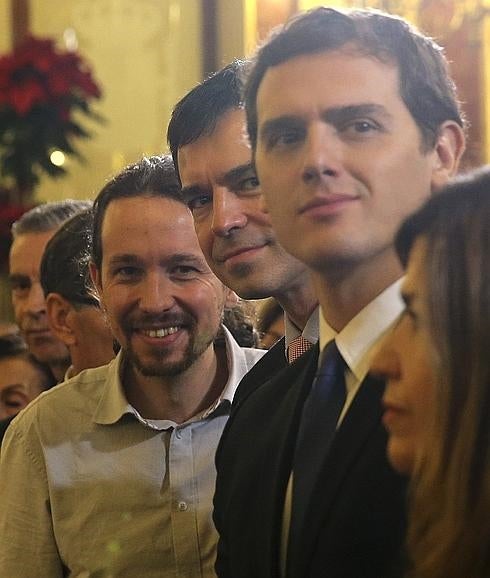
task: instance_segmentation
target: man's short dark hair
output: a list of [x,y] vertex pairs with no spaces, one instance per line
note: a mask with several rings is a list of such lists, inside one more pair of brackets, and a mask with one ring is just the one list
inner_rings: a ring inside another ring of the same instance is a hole
[[[96,199],[93,206],[94,218],[92,252],[92,261],[100,271],[102,260],[102,244],[101,240],[103,221],[108,205],[114,200],[135,197],[162,197],[177,201],[185,205],[171,156],[164,155],[160,156],[145,157],[139,161],[126,167],[123,171],[111,179],[102,189]],[[138,219],[140,215],[134,215],[134,219]]]
[[23,214],[12,226],[11,231],[14,239],[21,235],[31,233],[42,233],[56,229],[68,219],[79,212],[88,208],[92,205],[92,201],[67,199],[62,201],[45,203],[37,206]]
[[40,281],[45,295],[52,293],[58,293],[74,306],[81,305],[88,305],[97,306],[98,302],[91,287],[91,283],[88,265],[91,256],[93,221],[94,221],[92,207],[67,220],[49,241],[44,252],[41,265]]
[[268,69],[299,56],[343,49],[348,43],[357,54],[376,58],[382,62],[393,63],[398,66],[400,94],[421,132],[424,148],[429,149],[433,147],[441,124],[450,119],[464,127],[464,121],[457,98],[455,85],[449,74],[447,61],[444,56],[442,48],[403,19],[374,10],[360,10],[342,11],[324,7],[320,7],[294,16],[283,26],[274,30],[265,43],[258,51],[253,61],[246,87],[245,97],[248,129],[252,146],[255,151],[257,140],[257,94],[261,83]]
[[193,143],[201,137],[211,135],[220,119],[228,110],[243,108],[243,92],[245,75],[248,63],[240,60],[236,60],[212,75],[194,88],[175,105],[167,131],[167,139],[179,179],[178,151],[181,147]]

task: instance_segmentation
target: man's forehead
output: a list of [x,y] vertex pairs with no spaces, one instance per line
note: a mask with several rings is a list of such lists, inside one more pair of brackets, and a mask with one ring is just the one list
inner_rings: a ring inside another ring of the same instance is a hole
[[214,127],[191,143],[181,146],[178,150],[178,159],[181,178],[188,182],[194,180],[194,176],[206,170],[210,172],[224,172],[230,168],[243,163],[251,159],[252,153],[246,130],[246,117],[243,109],[235,108],[226,111],[219,117]]
[[13,240],[10,252],[10,268],[23,268],[36,263],[39,269],[46,245],[56,232],[57,228],[51,230],[40,232],[28,232],[20,234]]
[[185,204],[170,198],[158,196],[138,196],[114,200],[108,205],[102,226],[102,233],[101,237],[104,259],[111,258],[116,255],[132,255],[158,253],[169,255],[174,254],[190,254],[201,255],[191,213]]
[[[387,54],[381,53],[377,54],[353,43],[347,43],[339,47],[315,52],[298,54],[267,68],[264,72],[257,89],[256,97],[256,104],[259,102],[264,84],[269,82],[272,77],[277,83],[278,77],[286,88],[288,80],[288,76],[295,73],[297,69],[301,70],[303,66],[313,63],[319,68],[318,73],[320,79],[322,76],[321,67],[327,64],[337,64],[337,74],[342,80],[343,67],[344,63],[357,61],[361,67],[363,62],[369,61],[393,71],[399,76],[399,67],[397,61],[392,57]],[[355,94],[359,87],[349,85],[349,89]],[[310,88],[306,82],[303,87],[305,93],[309,92]]]

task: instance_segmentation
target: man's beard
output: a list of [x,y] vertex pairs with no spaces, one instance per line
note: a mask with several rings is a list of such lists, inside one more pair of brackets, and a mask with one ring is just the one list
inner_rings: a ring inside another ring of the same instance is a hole
[[192,366],[214,341],[219,331],[219,326],[214,334],[210,333],[197,336],[196,331],[197,328],[194,319],[186,318],[185,323],[185,327],[189,337],[189,341],[184,351],[180,360],[170,362],[165,360],[167,356],[164,352],[160,356],[157,351],[152,354],[150,359],[146,360],[133,350],[128,332],[126,332],[127,338],[127,349],[125,349],[125,356],[129,363],[142,375],[146,377],[168,377],[180,375]]

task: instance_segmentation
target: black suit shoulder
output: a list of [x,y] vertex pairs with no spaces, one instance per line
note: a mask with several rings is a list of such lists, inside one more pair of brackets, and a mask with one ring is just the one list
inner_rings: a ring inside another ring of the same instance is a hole
[[266,382],[287,365],[285,350],[285,338],[283,337],[252,367],[242,379],[237,388],[234,398],[234,404],[239,403],[243,398],[247,396],[258,387]]

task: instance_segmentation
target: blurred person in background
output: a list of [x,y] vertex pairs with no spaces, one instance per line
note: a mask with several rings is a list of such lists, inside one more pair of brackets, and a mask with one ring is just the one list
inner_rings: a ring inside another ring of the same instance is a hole
[[28,352],[27,346],[20,335],[15,334],[0,335],[0,442],[3,437],[5,431],[11,420],[36,397],[43,391],[53,386],[55,381],[48,367],[41,364]]
[[277,341],[283,337],[285,328],[284,325],[284,312],[280,304],[274,299],[274,298],[270,298],[259,304],[257,311],[257,327],[260,337],[260,346],[265,349],[270,349]]
[[14,323],[10,321],[6,320],[1,320],[0,323],[0,336],[14,334],[19,333],[19,329],[17,325]]
[[70,355],[71,364],[64,378],[72,377],[84,369],[106,365],[114,356],[114,340],[107,319],[102,310],[90,277],[89,266],[92,245],[93,213],[91,207],[76,215],[63,224],[50,240],[47,245],[42,259],[40,280],[46,301],[47,318],[52,332],[57,339],[66,345]]
[[[237,298],[236,303],[230,305],[226,307],[224,312],[223,323],[231,333],[241,347],[259,347],[259,334],[256,327],[256,312],[254,303],[249,301],[243,300]],[[231,296],[229,302],[234,298]]]
[[78,212],[92,206],[90,201],[65,200],[40,205],[23,214],[21,218],[12,225],[13,242],[9,253],[9,275],[15,319],[31,353],[40,362],[48,365],[57,381],[62,381],[70,362],[69,354],[65,344],[55,337],[51,331],[47,319],[45,298],[40,282],[40,266],[43,253],[47,243],[62,224],[69,218]]

